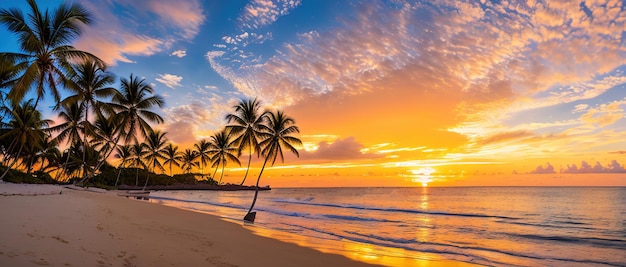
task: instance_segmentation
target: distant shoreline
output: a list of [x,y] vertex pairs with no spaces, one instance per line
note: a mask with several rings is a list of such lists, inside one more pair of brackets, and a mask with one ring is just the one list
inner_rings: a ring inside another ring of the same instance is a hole
[[[231,184],[225,185],[195,184],[177,184],[175,185],[156,185],[148,186],[144,189],[152,191],[177,190],[197,190],[220,191],[249,191],[256,190],[256,186],[234,185]],[[145,188],[142,186],[135,186],[121,185],[123,186],[118,186],[118,190],[141,190]],[[259,187],[258,190],[262,191],[266,191],[271,190],[271,187],[269,186]]]

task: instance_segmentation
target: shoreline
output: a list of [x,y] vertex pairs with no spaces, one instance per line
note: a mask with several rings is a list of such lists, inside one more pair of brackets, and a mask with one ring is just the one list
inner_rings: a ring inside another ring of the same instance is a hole
[[[327,254],[311,249],[256,235],[239,225],[224,221],[214,216],[116,196],[110,192],[97,193],[51,186],[62,191],[49,191],[49,185],[37,195],[20,195],[25,188],[18,189],[13,196],[1,196],[0,206],[4,219],[0,221],[0,234],[3,238],[0,248],[0,266],[7,266],[285,266],[373,266],[337,255]],[[0,182],[0,192],[7,193],[7,184]],[[37,185],[29,185],[25,187],[37,187]],[[36,189],[29,192],[41,191]]]
[[[0,221],[0,236],[4,237],[0,249],[0,265],[7,266],[232,266],[381,266],[358,255],[339,255],[349,252],[353,242],[345,242],[347,250],[342,253],[337,251],[326,251],[322,248],[306,247],[306,242],[297,242],[308,237],[292,235],[292,242],[277,235],[286,235],[260,227],[223,219],[217,216],[154,203],[116,196],[115,192],[93,192],[53,185],[20,185],[0,182],[0,207],[3,211],[4,220]],[[471,264],[443,259],[418,259],[421,266],[465,266]]]

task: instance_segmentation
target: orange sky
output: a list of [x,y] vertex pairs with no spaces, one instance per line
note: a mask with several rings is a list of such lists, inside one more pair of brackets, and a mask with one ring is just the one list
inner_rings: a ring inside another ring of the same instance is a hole
[[[583,1],[465,1],[448,0],[427,2],[403,1],[327,1],[315,2],[266,0],[236,1],[217,3],[195,0],[113,0],[80,2],[95,14],[95,23],[88,27],[76,46],[103,58],[118,76],[125,77],[132,73],[147,80],[166,99],[167,107],[160,111],[167,123],[154,127],[166,130],[168,139],[184,148],[219,131],[225,124],[224,117],[239,99],[257,97],[269,108],[280,108],[297,121],[304,144],[300,159],[290,156],[267,172],[261,183],[277,186],[408,186],[534,185],[626,185],[626,119],[626,15],[622,0]],[[236,182],[243,173],[229,164],[225,182]],[[256,175],[262,160],[254,158],[252,176]],[[14,5],[3,1],[0,7],[6,8]]]

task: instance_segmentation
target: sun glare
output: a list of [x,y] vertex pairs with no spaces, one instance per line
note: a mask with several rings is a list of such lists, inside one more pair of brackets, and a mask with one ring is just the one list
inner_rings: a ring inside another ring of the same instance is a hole
[[423,167],[418,169],[412,170],[410,171],[414,174],[413,182],[417,183],[421,183],[423,187],[427,187],[430,182],[432,182],[432,178],[431,174],[435,172],[436,172],[436,170],[430,167]]

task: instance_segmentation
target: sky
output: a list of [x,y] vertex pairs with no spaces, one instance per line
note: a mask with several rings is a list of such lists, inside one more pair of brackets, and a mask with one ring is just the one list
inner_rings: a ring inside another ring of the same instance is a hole
[[[257,97],[267,108],[283,110],[296,121],[303,144],[299,158],[290,155],[264,173],[263,183],[281,186],[408,186],[531,185],[626,185],[626,122],[624,110],[626,99],[626,8],[621,0],[595,1],[487,1],[400,1],[256,0],[249,1],[149,0],[78,1],[93,13],[95,20],[74,43],[76,47],[93,53],[109,64],[109,71],[126,78],[131,74],[145,78],[166,100],[166,107],[158,111],[167,121],[154,127],[164,130],[171,141],[185,148],[221,129],[225,124],[224,117],[240,99]],[[242,178],[245,168],[227,164],[224,182],[236,182]],[[15,37],[2,28],[0,51],[16,51]],[[0,8],[25,8],[25,1],[0,1]],[[59,6],[60,0],[38,1],[42,8]],[[251,173],[257,176],[262,159],[253,158]]]

